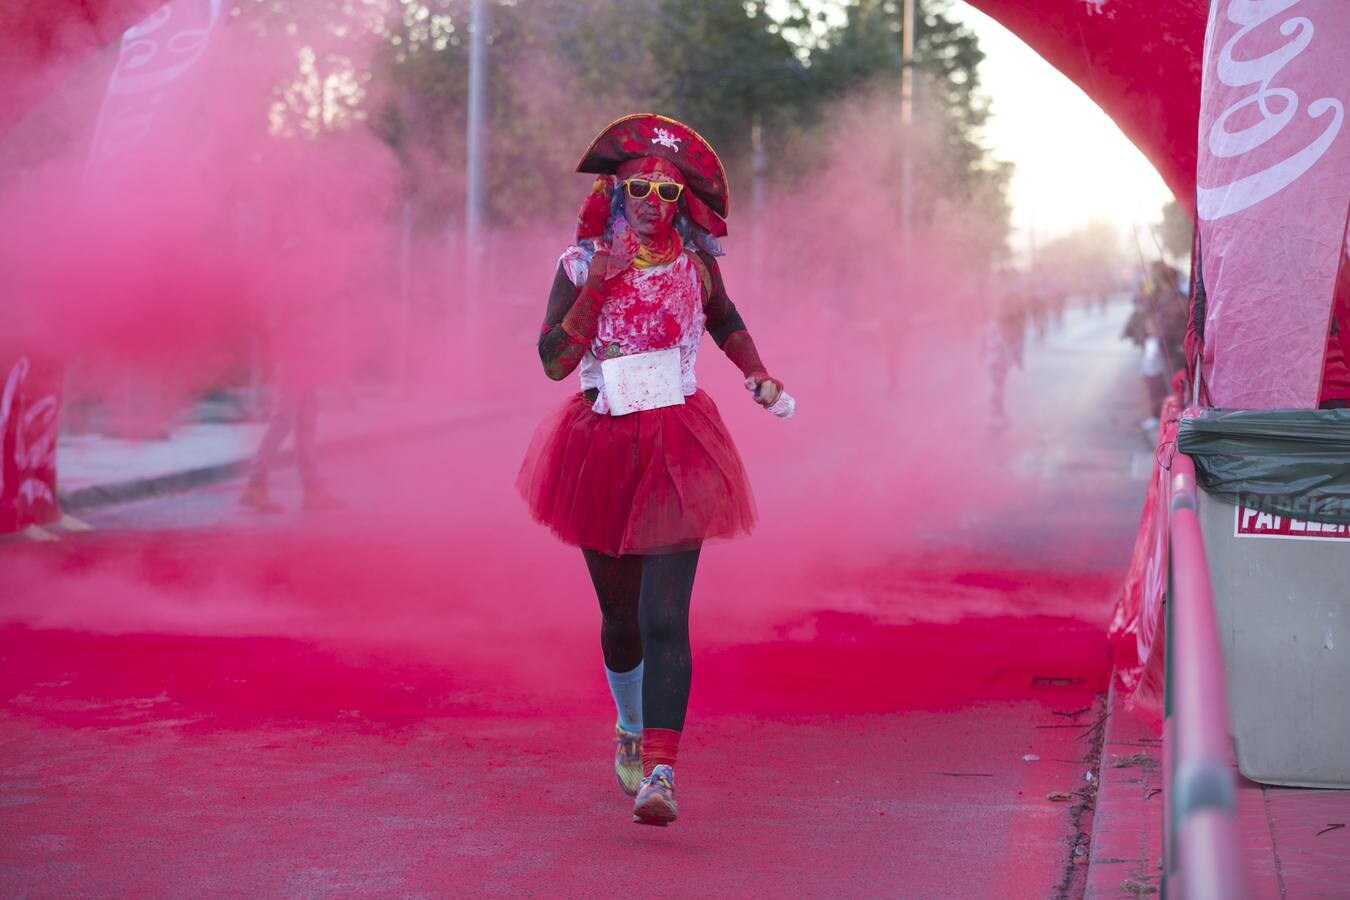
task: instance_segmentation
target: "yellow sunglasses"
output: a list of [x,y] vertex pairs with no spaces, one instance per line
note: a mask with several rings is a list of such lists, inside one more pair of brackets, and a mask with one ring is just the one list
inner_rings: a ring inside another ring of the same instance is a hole
[[623,182],[626,192],[631,199],[640,200],[647,198],[654,188],[659,199],[665,202],[674,202],[678,200],[685,186],[677,182],[655,182],[644,179],[632,178]]

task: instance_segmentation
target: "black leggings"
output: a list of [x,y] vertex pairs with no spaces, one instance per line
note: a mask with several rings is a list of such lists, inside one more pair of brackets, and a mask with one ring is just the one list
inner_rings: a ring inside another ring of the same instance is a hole
[[582,550],[602,609],[601,644],[606,667],[615,672],[629,672],[645,659],[642,694],[644,727],[683,731],[692,671],[688,624],[691,595],[700,549],[661,555],[612,557],[590,550]]

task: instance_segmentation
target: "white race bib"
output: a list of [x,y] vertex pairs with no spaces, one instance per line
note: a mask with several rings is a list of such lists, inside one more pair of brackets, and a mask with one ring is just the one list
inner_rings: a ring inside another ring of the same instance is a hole
[[684,404],[681,380],[680,350],[677,346],[666,349],[605,359],[601,363],[605,395],[611,416],[619,416],[639,411]]

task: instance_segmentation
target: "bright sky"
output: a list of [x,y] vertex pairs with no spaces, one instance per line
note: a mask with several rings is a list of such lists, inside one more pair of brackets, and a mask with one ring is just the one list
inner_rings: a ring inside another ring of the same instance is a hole
[[1016,165],[1010,192],[1016,233],[1012,242],[1015,253],[1025,253],[1033,236],[1038,243],[1095,219],[1113,222],[1127,235],[1131,225],[1158,222],[1162,205],[1173,196],[1148,161],[1103,112],[1073,84],[995,20],[962,2],[953,7],[953,15],[971,25],[987,57],[981,68],[982,90],[991,98],[993,115],[986,129],[986,140],[996,157]]

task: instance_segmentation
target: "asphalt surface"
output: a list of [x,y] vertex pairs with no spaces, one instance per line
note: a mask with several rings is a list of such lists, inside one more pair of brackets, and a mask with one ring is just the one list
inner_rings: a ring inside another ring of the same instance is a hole
[[104,508],[86,516],[95,529],[52,546],[0,545],[0,891],[7,895],[553,895],[1020,897],[1075,896],[1081,889],[1100,707],[1110,665],[1105,626],[1130,547],[1149,457],[1134,353],[1116,340],[1124,309],[1074,313],[1029,349],[1026,369],[1009,380],[1011,428],[990,428],[978,418],[983,399],[949,417],[901,418],[881,394],[855,408],[807,380],[794,384],[803,413],[790,424],[769,420],[724,384],[712,387],[752,471],[763,525],[752,539],[706,547],[694,595],[694,691],[676,779],[682,818],[668,829],[635,827],[610,769],[612,717],[595,637],[599,619],[580,556],[528,521],[509,486],[539,410],[326,460],[325,475],[346,509],[306,514],[288,473],[276,480],[287,513],[263,517],[237,507],[238,483]]

